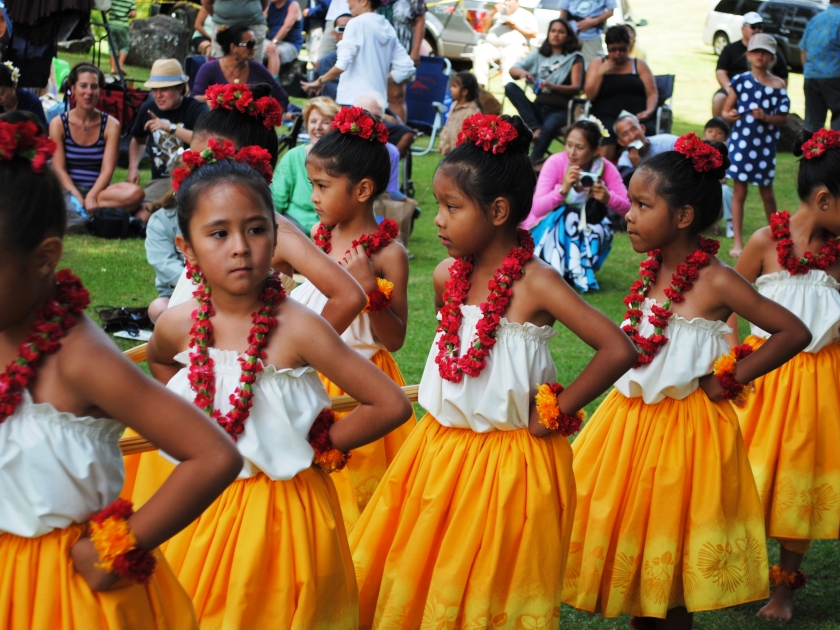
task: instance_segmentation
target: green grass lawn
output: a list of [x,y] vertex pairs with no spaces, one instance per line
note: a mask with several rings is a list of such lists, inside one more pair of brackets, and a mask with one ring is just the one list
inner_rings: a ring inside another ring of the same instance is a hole
[[[711,95],[717,87],[714,78],[715,56],[701,41],[701,32],[710,3],[705,0],[632,0],[637,19],[648,19],[649,25],[639,30],[639,45],[647,51],[654,74],[674,73],[678,77],[674,97],[675,133],[701,132],[710,110]],[[409,328],[404,348],[395,355],[408,383],[418,383],[433,339],[436,324],[433,303],[432,274],[435,265],[447,255],[439,244],[433,222],[436,210],[431,187],[438,156],[434,154],[415,159],[413,176],[417,189],[416,199],[423,211],[409,245],[413,255],[409,285]],[[88,237],[68,237],[64,262],[79,274],[92,293],[92,305],[143,306],[155,297],[153,270],[147,265],[142,241],[106,241]],[[836,541],[815,543],[803,566],[809,577],[809,585],[797,597],[796,619],[786,627],[794,629],[840,629],[840,582],[836,569],[840,564],[840,548]],[[630,283],[637,278],[640,256],[633,251],[625,234],[617,234],[613,251],[598,276],[602,291],[584,296],[587,301],[619,323],[624,311],[622,300]],[[592,351],[572,334],[558,326],[560,334],[551,341],[551,350],[558,367],[558,379],[565,384],[572,381],[592,355]],[[772,626],[754,619],[760,602],[717,612],[697,614],[696,628],[756,630]],[[794,185],[797,166],[791,154],[780,154],[775,188],[780,208],[795,209],[798,203]],[[563,607],[563,628],[626,628],[630,619],[604,620]],[[745,233],[749,234],[766,223],[756,189],[751,189],[746,208]],[[804,110],[801,75],[793,74],[790,83],[793,110],[801,115]],[[144,81],[148,74],[148,69],[129,67],[127,75]],[[727,261],[731,240],[722,239],[722,260]],[[770,543],[771,561],[778,559],[778,545]],[[62,55],[73,63],[89,57]],[[598,400],[587,408],[591,414]],[[552,151],[563,149],[555,142]],[[107,57],[103,65],[107,72]]]

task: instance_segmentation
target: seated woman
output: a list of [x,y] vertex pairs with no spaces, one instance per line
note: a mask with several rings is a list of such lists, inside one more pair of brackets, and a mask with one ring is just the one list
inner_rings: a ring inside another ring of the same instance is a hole
[[138,185],[125,182],[111,184],[118,157],[120,133],[120,124],[118,120],[96,109],[105,82],[104,73],[98,68],[83,61],[73,67],[68,77],[68,85],[75,104],[69,111],[55,118],[50,122],[49,135],[58,145],[52,160],[52,165],[64,189],[90,213],[99,208],[121,208],[145,222],[150,214],[140,207],[145,193]]
[[554,154],[546,160],[539,175],[530,214],[521,226],[531,231],[536,245],[534,254],[555,268],[571,283],[582,292],[600,289],[594,273],[602,266],[612,246],[613,230],[608,214],[608,209],[622,216],[628,212],[630,205],[627,190],[616,167],[599,154],[599,142],[609,134],[597,119],[587,118],[573,124],[567,134],[565,152]]
[[584,72],[584,59],[580,51],[581,45],[574,31],[565,19],[556,19],[550,22],[547,36],[540,48],[531,52],[522,60],[514,64],[509,73],[515,79],[523,79],[533,87],[536,97],[534,101],[529,100],[522,88],[513,81],[505,85],[505,93],[528,126],[533,130],[535,139],[531,155],[532,162],[541,159],[555,136],[566,126],[569,100],[582,91]]
[[312,227],[319,219],[311,200],[312,185],[309,181],[305,165],[307,155],[318,140],[331,130],[331,123],[340,108],[331,98],[318,96],[309,100],[303,110],[304,126],[310,138],[310,144],[297,146],[284,155],[277,167],[271,185],[271,190],[276,211],[297,223],[305,233],[309,234]]
[[197,100],[206,101],[205,92],[209,86],[217,84],[243,84],[252,85],[260,83],[268,84],[271,89],[271,96],[278,100],[285,111],[289,104],[288,96],[279,83],[263,65],[254,60],[256,41],[254,33],[248,25],[236,25],[220,31],[216,34],[216,41],[225,53],[222,58],[206,62],[199,68],[192,92]]
[[46,130],[47,123],[43,107],[39,98],[27,90],[17,88],[20,71],[9,61],[0,64],[0,113],[18,110],[31,112],[36,115]]
[[[616,25],[607,30],[605,38],[608,53],[606,57],[593,60],[587,71],[584,89],[586,96],[592,103],[590,114],[602,121],[611,136],[602,143],[602,155],[607,159],[614,162],[617,158],[617,137],[614,130],[614,123],[622,110],[626,110],[636,115],[643,124],[654,116],[658,101],[658,93],[652,72],[645,61],[630,56],[631,38],[626,28],[622,25]],[[649,136],[655,132],[655,124],[646,125]]]

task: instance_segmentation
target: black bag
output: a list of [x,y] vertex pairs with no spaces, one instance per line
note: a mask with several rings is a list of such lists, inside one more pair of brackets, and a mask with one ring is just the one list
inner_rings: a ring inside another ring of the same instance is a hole
[[93,235],[101,238],[110,239],[123,239],[129,237],[130,218],[130,214],[122,208],[101,208],[94,211],[90,221],[90,230]]

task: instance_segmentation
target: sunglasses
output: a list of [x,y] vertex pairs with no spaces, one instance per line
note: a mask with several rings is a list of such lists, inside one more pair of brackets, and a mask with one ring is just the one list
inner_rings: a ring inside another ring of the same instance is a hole
[[347,26],[338,26],[334,28],[334,31],[339,34],[341,34],[345,31],[346,27]]
[[246,47],[250,50],[254,49],[256,45],[256,41],[255,39],[251,39],[246,42],[241,42],[236,44],[237,47]]
[[763,29],[763,24],[751,24],[749,25],[748,25],[751,30],[756,31],[762,31]]
[[608,53],[625,53],[629,50],[627,46],[620,46],[618,47],[608,47]]

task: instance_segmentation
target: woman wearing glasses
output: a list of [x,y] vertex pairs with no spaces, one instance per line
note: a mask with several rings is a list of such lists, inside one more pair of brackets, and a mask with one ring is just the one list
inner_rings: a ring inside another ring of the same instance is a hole
[[205,101],[204,93],[209,86],[217,84],[245,84],[252,85],[260,83],[268,84],[271,88],[271,96],[277,99],[285,110],[289,103],[288,97],[281,86],[264,66],[254,60],[256,41],[254,33],[248,25],[236,25],[220,31],[216,34],[216,40],[224,52],[224,56],[218,60],[209,61],[201,66],[197,74],[193,90],[196,100]]
[[[617,137],[613,127],[618,115],[624,110],[631,112],[643,123],[651,119],[655,112],[658,100],[658,93],[652,73],[646,62],[629,56],[630,42],[630,34],[621,24],[608,29],[605,38],[608,53],[606,57],[594,59],[587,70],[584,91],[587,97],[592,103],[590,113],[604,124],[610,135],[602,140],[601,155],[614,163],[617,157]],[[654,133],[653,125],[647,125],[647,133]]]

